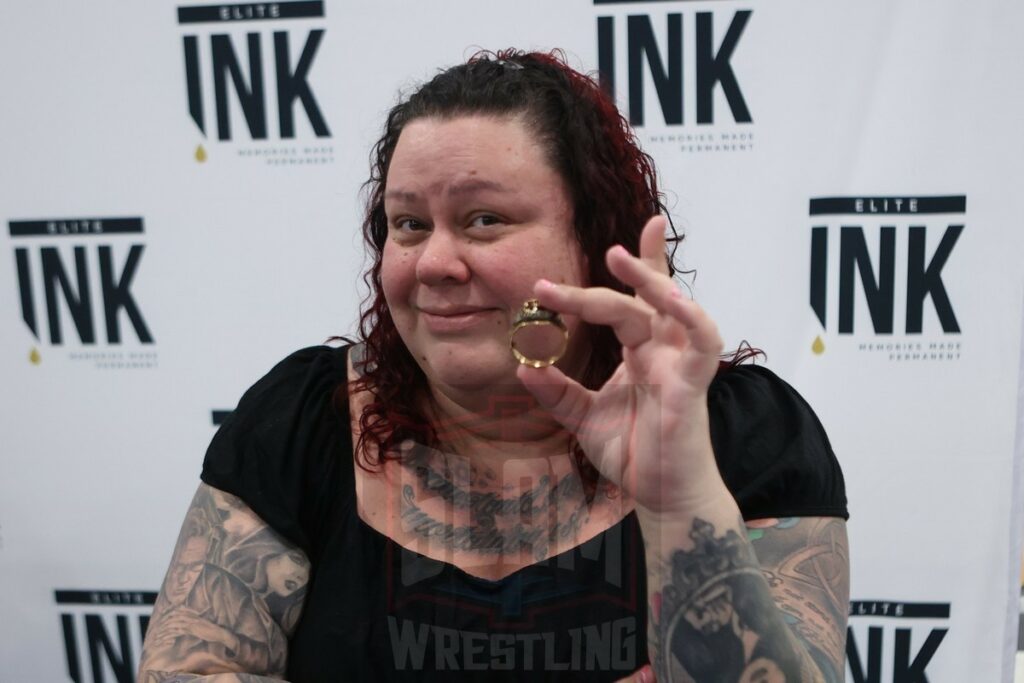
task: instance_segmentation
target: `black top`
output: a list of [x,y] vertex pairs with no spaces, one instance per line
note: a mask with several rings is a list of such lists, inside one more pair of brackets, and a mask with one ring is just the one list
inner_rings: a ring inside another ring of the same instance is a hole
[[[647,663],[646,571],[641,535],[635,513],[584,544],[497,581],[478,579],[449,564],[406,550],[362,521],[356,512],[352,444],[347,404],[332,409],[333,390],[346,380],[346,348],[307,347],[286,358],[244,394],[236,410],[224,421],[207,451],[201,479],[209,485],[238,496],[278,533],[304,550],[313,566],[300,624],[289,644],[287,679],[293,683],[318,681],[539,680],[614,681]],[[807,404],[790,386],[762,366],[744,365],[719,373],[708,390],[712,441],[719,468],[745,519],[796,516],[848,517],[843,476],[821,425]]]

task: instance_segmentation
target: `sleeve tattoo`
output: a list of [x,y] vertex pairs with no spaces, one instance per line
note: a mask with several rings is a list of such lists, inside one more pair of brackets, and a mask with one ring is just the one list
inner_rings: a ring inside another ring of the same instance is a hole
[[828,683],[843,681],[845,665],[845,646],[849,604],[849,549],[845,522],[839,518],[810,517],[765,520],[749,531],[753,547],[776,604],[798,639],[802,643]]
[[657,587],[651,594],[650,631],[651,655],[659,683],[692,682],[792,683],[799,681],[842,681],[848,574],[845,529],[841,520],[810,518],[802,521],[774,520],[752,533],[754,543],[744,537],[742,522],[721,531],[698,517],[690,527],[690,542],[660,558]]
[[[286,668],[287,642],[298,620],[310,574],[310,564],[303,552],[282,539],[237,498],[202,483],[188,511],[147,631],[140,668],[140,681],[189,680],[188,674],[236,672],[283,677]],[[236,677],[229,680],[259,680]]]

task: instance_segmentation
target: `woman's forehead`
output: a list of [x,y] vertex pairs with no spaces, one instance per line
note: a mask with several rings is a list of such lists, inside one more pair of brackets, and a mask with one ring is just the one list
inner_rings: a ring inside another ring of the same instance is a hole
[[399,139],[389,167],[386,197],[393,200],[417,200],[422,193],[434,194],[443,193],[455,199],[461,194],[514,191],[532,179],[549,183],[548,174],[553,172],[546,160],[543,148],[520,118],[475,115],[452,118],[418,119],[407,124]]

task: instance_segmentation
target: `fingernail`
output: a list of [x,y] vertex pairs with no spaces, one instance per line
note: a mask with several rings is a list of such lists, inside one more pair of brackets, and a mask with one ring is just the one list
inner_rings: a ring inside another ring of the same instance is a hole
[[653,673],[649,665],[645,665],[638,673],[637,677],[640,683],[654,683]]
[[682,291],[678,288],[674,288],[670,294],[671,297],[677,299],[682,299]]
[[536,286],[542,289],[553,289],[555,286],[555,284],[547,279],[542,278],[537,281]]
[[620,245],[616,245],[611,249],[614,251],[622,254],[629,255],[628,251],[624,246]]

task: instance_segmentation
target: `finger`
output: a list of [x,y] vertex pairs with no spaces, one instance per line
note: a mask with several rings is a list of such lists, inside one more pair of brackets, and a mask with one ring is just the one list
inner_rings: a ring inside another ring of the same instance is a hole
[[681,289],[671,277],[651,266],[649,262],[632,255],[620,244],[608,249],[606,256],[606,262],[612,274],[621,281],[633,288],[639,298],[661,313],[667,313],[674,304],[673,299]]
[[668,222],[666,217],[662,215],[656,215],[647,221],[641,233],[639,257],[647,264],[658,273],[668,276],[669,274],[666,252],[665,232]]
[[561,370],[553,366],[534,368],[521,364],[516,373],[520,380],[537,400],[541,407],[550,413],[552,417],[573,434],[578,435],[592,404],[592,392],[564,374]]
[[651,339],[651,316],[653,309],[641,300],[604,287],[593,287],[583,288],[541,280],[535,285],[534,293],[541,305],[559,312],[575,315],[590,323],[610,326],[624,347],[633,348]]
[[722,344],[717,328],[713,321],[698,304],[685,297],[679,287],[669,276],[655,271],[640,259],[631,255],[620,246],[609,249],[607,261],[612,274],[635,289],[639,297],[659,312],[670,316],[685,326],[691,344],[700,351],[717,353],[721,350]]
[[685,297],[679,292],[678,296],[674,296],[675,303],[669,311],[673,317],[685,326],[690,344],[698,351],[708,354],[720,354],[723,347],[723,342],[719,333],[717,326],[711,318],[697,303]]

